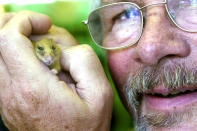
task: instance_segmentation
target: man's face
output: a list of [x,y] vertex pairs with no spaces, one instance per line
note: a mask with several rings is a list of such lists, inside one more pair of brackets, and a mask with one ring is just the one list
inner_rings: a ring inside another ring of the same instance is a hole
[[[197,129],[197,73],[196,75],[197,67],[197,34],[184,31],[176,27],[169,19],[164,5],[158,5],[154,6],[151,6],[142,11],[146,14],[145,23],[141,39],[133,46],[120,50],[108,51],[108,60],[111,73],[121,97],[128,109],[128,111],[134,115],[137,121],[139,130],[145,129],[152,130],[173,130],[187,130],[192,131]],[[127,34],[130,27],[128,24],[128,30],[121,30],[126,26],[120,27],[114,27],[116,30],[109,40],[114,41],[113,36],[119,35],[120,41]],[[155,2],[163,2],[163,0],[126,0],[142,6]],[[112,3],[119,1],[117,0],[103,0],[103,4]],[[183,15],[191,15],[184,12],[178,12],[183,14],[182,17],[186,17]],[[124,43],[131,41],[128,38]],[[119,30],[123,31],[119,34],[118,34]],[[107,11],[103,13],[107,14]]]

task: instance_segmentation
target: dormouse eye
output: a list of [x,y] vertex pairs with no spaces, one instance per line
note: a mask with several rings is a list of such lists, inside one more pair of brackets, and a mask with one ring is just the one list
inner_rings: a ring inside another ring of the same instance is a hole
[[52,50],[55,50],[56,49],[53,45],[52,48]]
[[37,48],[42,51],[43,49],[44,51],[44,48],[39,46]]

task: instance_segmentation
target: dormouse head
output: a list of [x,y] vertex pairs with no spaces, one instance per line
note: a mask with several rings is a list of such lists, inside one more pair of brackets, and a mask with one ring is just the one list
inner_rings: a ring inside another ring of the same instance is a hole
[[57,45],[52,39],[47,39],[45,38],[39,41],[35,42],[34,41],[34,46],[37,57],[45,64],[48,66],[52,65],[53,64],[60,59],[61,51],[59,47]]

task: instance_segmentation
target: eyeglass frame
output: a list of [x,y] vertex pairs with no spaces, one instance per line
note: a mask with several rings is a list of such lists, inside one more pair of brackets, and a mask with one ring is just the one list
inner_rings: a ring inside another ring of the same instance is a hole
[[141,16],[143,16],[142,11],[143,9],[148,7],[150,6],[154,6],[162,4],[165,4],[165,8],[168,14],[168,15],[175,26],[184,31],[192,33],[196,33],[197,31],[196,29],[196,31],[192,30],[189,30],[185,29],[176,23],[171,14],[168,7],[168,0],[163,1],[165,2],[154,2],[141,7],[140,8],[137,4],[130,2],[117,2],[105,5],[97,8],[90,13],[88,17],[88,20],[85,20],[81,22],[89,27],[88,28],[88,29],[90,33],[92,39],[97,46],[103,49],[108,50],[117,50],[126,48],[131,46],[137,43],[140,39],[142,37],[144,24],[144,20],[142,18],[141,21],[141,29],[140,34],[136,41],[130,44],[124,46],[118,47],[104,47],[98,44],[94,39],[90,30],[89,24],[89,20],[92,13],[96,12],[96,11],[101,9],[107,7],[114,5],[123,4],[129,4],[133,5],[139,9]]

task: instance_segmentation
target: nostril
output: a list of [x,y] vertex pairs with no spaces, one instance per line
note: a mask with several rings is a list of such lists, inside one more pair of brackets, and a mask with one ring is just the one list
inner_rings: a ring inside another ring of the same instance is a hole
[[183,55],[176,54],[178,55],[174,54],[170,54],[165,56],[167,58],[172,58],[183,57]]
[[167,59],[172,59],[180,57],[180,56],[174,54],[170,54],[168,55],[167,55],[158,60],[158,63],[161,63],[162,60]]
[[51,61],[52,60],[52,56],[51,58],[50,56],[46,58],[47,61]]
[[176,57],[178,56],[174,54],[170,54],[165,57],[172,58]]
[[136,58],[135,61],[139,63],[141,63],[142,62],[140,58]]

